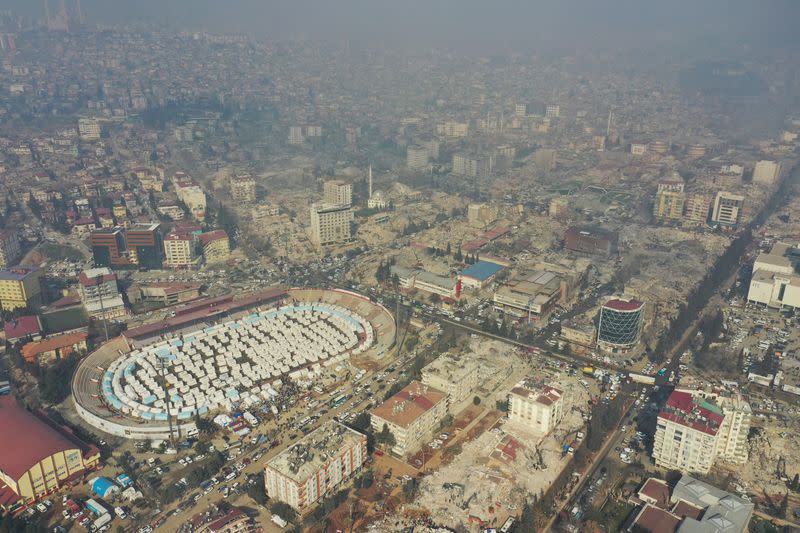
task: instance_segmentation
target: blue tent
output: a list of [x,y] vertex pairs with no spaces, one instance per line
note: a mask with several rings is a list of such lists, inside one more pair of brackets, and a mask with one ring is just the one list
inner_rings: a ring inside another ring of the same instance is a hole
[[111,479],[104,477],[98,477],[93,480],[91,486],[92,492],[100,497],[105,498],[115,493],[119,493],[119,488]]

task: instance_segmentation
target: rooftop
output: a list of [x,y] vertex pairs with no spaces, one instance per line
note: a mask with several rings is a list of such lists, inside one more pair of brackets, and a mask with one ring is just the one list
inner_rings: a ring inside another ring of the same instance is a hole
[[470,361],[458,359],[449,354],[444,354],[434,360],[422,369],[423,376],[428,373],[447,380],[452,383],[460,381],[463,377],[476,371],[475,364]]
[[518,382],[516,386],[511,389],[511,394],[522,397],[547,406],[552,405],[563,397],[563,391],[547,385],[541,384],[529,379]]
[[204,233],[203,233],[198,236],[198,239],[202,246],[204,246],[212,242],[217,240],[228,239],[228,234],[223,230],[219,229]]
[[25,279],[30,274],[39,270],[38,268],[34,267],[19,266],[15,266],[4,270],[0,270],[0,280],[4,280],[21,281]]
[[644,305],[641,301],[633,300],[611,299],[606,302],[603,307],[606,308],[617,311],[636,311],[640,309]]
[[302,483],[344,451],[366,440],[366,436],[336,421],[330,420],[267,462],[268,467],[297,482]]
[[657,418],[668,420],[710,435],[716,435],[724,419],[724,416],[721,409],[715,405],[700,398],[696,398],[691,393],[675,390],[669,397],[664,407],[659,414]]
[[99,452],[96,448],[81,441],[62,428],[58,429],[54,422],[49,421],[26,410],[20,406],[12,395],[0,396],[0,427],[4,428],[0,433],[0,469],[14,479],[18,479],[38,462],[56,453],[78,448],[86,457]]
[[[98,267],[81,272],[78,279],[81,285],[88,287],[97,285],[101,282],[106,283],[104,282],[116,281],[116,274],[106,267]],[[102,280],[98,279],[102,277]]]
[[41,334],[42,326],[39,317],[35,315],[24,315],[5,323],[4,330],[6,340],[10,341],[23,338],[32,335]]
[[416,381],[412,381],[409,385],[372,410],[371,414],[401,427],[406,427],[439,403],[445,401],[446,394],[439,390]]
[[462,275],[480,280],[481,281],[487,280],[503,269],[503,266],[487,261],[478,261],[462,271]]
[[68,347],[85,342],[88,336],[87,332],[82,332],[78,331],[73,333],[49,337],[45,340],[30,342],[24,345],[22,349],[22,354],[26,360],[30,360],[34,359],[36,355],[43,353]]

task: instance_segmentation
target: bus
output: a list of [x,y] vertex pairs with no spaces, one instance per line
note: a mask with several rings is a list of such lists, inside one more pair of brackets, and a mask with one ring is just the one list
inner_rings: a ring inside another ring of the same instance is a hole
[[330,402],[330,406],[331,408],[335,408],[339,407],[345,403],[347,399],[347,395],[343,394],[333,398]]

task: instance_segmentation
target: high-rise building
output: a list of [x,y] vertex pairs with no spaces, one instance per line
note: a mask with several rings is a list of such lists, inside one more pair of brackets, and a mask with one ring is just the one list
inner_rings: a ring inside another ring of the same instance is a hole
[[300,145],[304,143],[303,128],[300,126],[291,126],[289,129],[288,140],[289,145]]
[[290,446],[267,462],[264,473],[266,493],[271,499],[285,502],[301,514],[306,514],[314,508],[315,504],[341,488],[346,481],[358,473],[367,460],[367,440],[366,436],[338,422],[331,420]]
[[94,262],[95,266],[109,266],[129,264],[126,250],[124,233],[122,228],[117,227],[115,228],[104,228],[98,229],[92,232],[90,238],[90,244],[92,249]]
[[351,208],[346,205],[320,203],[311,205],[310,212],[310,237],[315,246],[320,247],[335,244],[348,242],[352,240],[351,233],[351,223],[352,217]]
[[229,184],[230,188],[231,198],[238,203],[254,203],[256,199],[256,183],[254,178],[250,175],[233,176],[231,179]]
[[701,391],[676,391],[672,392],[665,405],[658,416],[653,451],[653,456],[658,466],[688,472],[707,473],[717,460],[740,464],[748,461],[747,441],[752,413],[750,406],[739,396],[727,397],[718,397],[714,395],[706,395]]
[[644,321],[644,303],[633,299],[612,298],[601,307],[598,328],[598,347],[610,351],[626,351],[636,346],[639,342]]
[[560,115],[560,106],[556,104],[548,104],[545,109],[545,118],[558,118]]
[[186,206],[192,215],[198,222],[202,222],[205,217],[206,205],[207,203],[205,194],[203,190],[197,182],[189,176],[182,172],[176,172],[171,179],[177,196]]
[[87,118],[82,118],[78,120],[78,132],[81,139],[89,141],[99,140],[101,135],[101,129],[99,121],[97,119]]
[[16,263],[21,255],[21,250],[19,237],[17,231],[13,229],[0,229],[0,268],[6,268]]
[[197,264],[197,258],[195,252],[195,239],[193,235],[186,231],[173,231],[164,237],[164,265],[170,268],[182,269],[183,268],[189,268]]
[[127,315],[125,305],[118,288],[116,275],[106,267],[100,267],[83,271],[78,278],[81,299],[90,318],[98,318],[108,320]]
[[328,204],[341,205],[349,207],[352,205],[352,184],[341,180],[330,180],[323,183],[323,202]]
[[720,439],[717,455],[720,459],[733,464],[742,464],[748,461],[748,437],[752,415],[752,410],[749,404],[738,394],[729,397],[718,397],[716,401],[723,411],[725,417],[719,431]]
[[770,185],[774,184],[780,174],[781,164],[774,161],[766,160],[760,160],[755,164],[752,178],[752,182],[756,184],[766,185]]
[[455,153],[452,159],[452,174],[457,175],[478,178],[488,177],[492,174],[493,168],[493,157],[476,156],[472,156],[462,153]]
[[42,283],[43,271],[34,267],[15,266],[4,270],[0,270],[0,307],[6,311],[11,311],[28,306],[33,307],[42,304]]
[[213,264],[227,261],[230,257],[230,248],[229,237],[224,230],[214,230],[214,231],[203,233],[198,236],[198,240],[202,249],[203,257],[206,264]]
[[452,413],[467,400],[471,398],[473,392],[478,388],[478,369],[476,364],[470,360],[457,359],[449,353],[438,357],[422,369],[422,383],[446,393],[448,408]]
[[413,380],[410,384],[371,411],[371,426],[376,433],[380,433],[385,425],[396,440],[391,452],[399,456],[404,456],[415,452],[431,438],[438,429],[441,421],[447,414],[447,395],[442,391]]
[[465,123],[453,121],[448,121],[441,124],[437,124],[436,129],[438,135],[453,138],[459,138],[466,137],[469,131],[469,127],[468,123]]
[[739,223],[744,202],[744,196],[738,195],[724,191],[719,191],[716,196],[713,207],[711,219],[712,223],[728,227],[734,227]]
[[677,221],[682,219],[686,198],[683,179],[677,172],[673,172],[667,179],[661,180],[658,184],[653,211],[655,219]]
[[686,197],[684,223],[689,226],[701,226],[707,224],[711,202],[709,197],[701,194],[691,194]]
[[163,260],[163,237],[161,233],[161,226],[157,223],[138,223],[132,225],[125,230],[125,243],[129,259],[131,263],[143,267],[157,269],[161,268]]
[[416,145],[412,145],[407,148],[407,167],[411,170],[415,170],[420,171],[428,169],[429,154],[427,148]]
[[508,398],[508,412],[509,422],[538,435],[545,435],[551,432],[561,421],[564,415],[564,392],[553,387],[537,383],[532,380],[522,380],[510,392]]
[[715,405],[695,397],[691,393],[682,391],[673,391],[658,416],[652,456],[659,467],[678,470],[686,472],[708,473],[715,460],[718,434],[724,419],[724,415],[721,409]]

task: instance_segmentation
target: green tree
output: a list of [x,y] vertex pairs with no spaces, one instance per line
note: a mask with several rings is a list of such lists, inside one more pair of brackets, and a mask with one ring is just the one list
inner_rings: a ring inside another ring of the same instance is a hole
[[477,406],[478,405],[480,405],[481,401],[480,397],[476,396],[474,396],[473,400],[473,404]]

